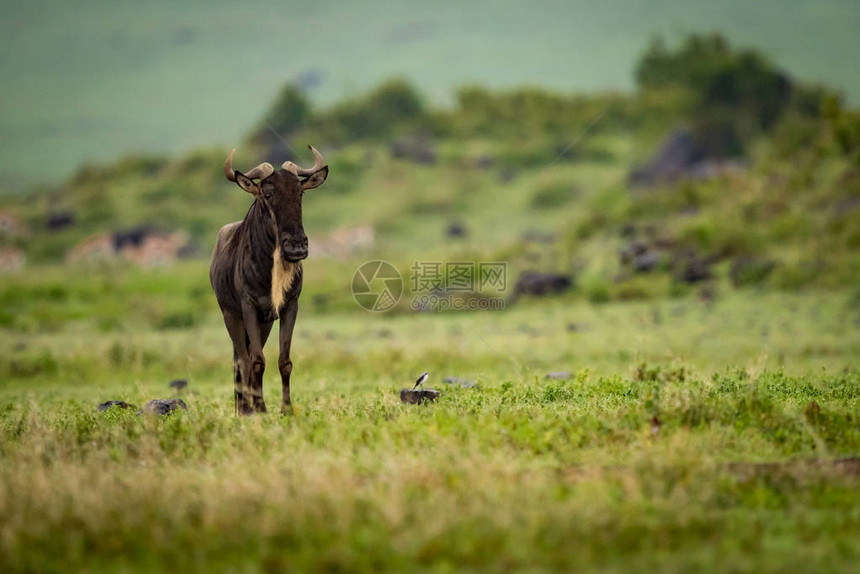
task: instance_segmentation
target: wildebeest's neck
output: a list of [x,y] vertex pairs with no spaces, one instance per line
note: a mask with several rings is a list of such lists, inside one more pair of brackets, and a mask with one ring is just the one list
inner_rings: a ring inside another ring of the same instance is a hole
[[276,244],[276,238],[274,225],[271,213],[262,203],[258,198],[251,206],[244,220],[245,234],[248,238],[250,251],[254,254],[264,255],[266,259],[271,260]]
[[271,309],[276,314],[280,311],[286,294],[293,286],[296,276],[301,274],[301,265],[297,263],[290,263],[282,260],[275,224],[269,210],[258,200],[253,203],[243,222],[237,246],[240,252],[238,257],[242,282],[244,286],[242,290],[251,296],[257,303]]
[[236,235],[235,244],[236,256],[245,290],[256,297],[268,294],[271,288],[271,278],[276,242],[276,237],[273,220],[270,213],[260,200],[255,200],[251,206]]

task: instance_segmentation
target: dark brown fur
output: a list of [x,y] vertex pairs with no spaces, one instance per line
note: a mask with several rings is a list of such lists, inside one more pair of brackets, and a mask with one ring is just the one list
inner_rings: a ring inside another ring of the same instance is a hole
[[[301,202],[304,191],[321,185],[327,177],[329,167],[323,166],[305,179],[285,169],[274,171],[257,184],[240,172],[233,173],[236,183],[255,198],[244,219],[224,226],[219,232],[210,267],[210,281],[234,346],[234,392],[236,411],[241,414],[266,411],[262,386],[265,363],[263,348],[272,328],[275,319],[280,319],[278,364],[282,382],[282,413],[291,410],[290,379],[292,368],[290,350],[302,284],[302,260],[307,257],[307,240],[302,223]],[[232,154],[228,160],[232,166]]]

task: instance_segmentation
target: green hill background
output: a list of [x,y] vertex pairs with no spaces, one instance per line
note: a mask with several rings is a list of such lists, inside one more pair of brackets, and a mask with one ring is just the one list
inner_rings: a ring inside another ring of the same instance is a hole
[[728,0],[717,3],[685,0],[583,2],[469,2],[442,0],[434,3],[366,2],[174,2],[118,3],[90,0],[67,3],[52,0],[3,3],[0,16],[0,193],[17,193],[31,181],[59,181],[87,161],[103,161],[133,153],[175,153],[203,145],[235,146],[286,81],[304,80],[315,104],[326,105],[354,97],[392,76],[405,77],[434,104],[452,104],[458,86],[476,83],[496,89],[533,84],[560,91],[633,90],[632,69],[643,46],[656,32],[679,38],[683,33],[722,30],[732,42],[756,47],[782,64],[793,75],[844,91],[852,103],[860,102],[860,76],[856,72],[855,54],[859,52],[860,5],[851,0],[831,0],[813,3]]

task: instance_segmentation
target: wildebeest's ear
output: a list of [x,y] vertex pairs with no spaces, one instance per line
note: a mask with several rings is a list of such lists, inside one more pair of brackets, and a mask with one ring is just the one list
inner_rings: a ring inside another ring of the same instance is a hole
[[301,184],[304,191],[310,190],[319,186],[326,180],[328,173],[328,166],[324,166],[324,167],[314,173],[306,179],[302,180]]
[[259,195],[259,187],[249,178],[240,172],[235,172],[236,179],[236,183],[245,191],[254,195]]

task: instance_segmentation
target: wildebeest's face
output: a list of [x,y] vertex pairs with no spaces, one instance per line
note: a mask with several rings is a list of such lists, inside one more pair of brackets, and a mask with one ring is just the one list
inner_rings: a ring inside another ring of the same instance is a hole
[[[321,155],[312,147],[315,157],[314,167],[309,169],[300,168],[291,162],[285,162],[280,170],[275,171],[270,164],[264,163],[245,174],[232,171],[232,152],[225,164],[225,173],[228,179],[234,181],[244,190],[254,195],[262,204],[270,215],[281,257],[286,261],[295,262],[305,259],[308,255],[308,240],[303,228],[302,217],[302,198],[305,191],[320,186],[325,180],[329,171]],[[261,179],[259,183],[252,181],[257,178]]]

